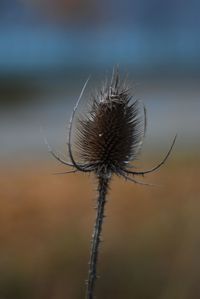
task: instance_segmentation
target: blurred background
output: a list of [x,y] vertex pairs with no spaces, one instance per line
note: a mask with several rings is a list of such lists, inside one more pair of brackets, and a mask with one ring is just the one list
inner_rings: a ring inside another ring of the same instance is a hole
[[200,243],[200,189],[199,185],[200,147],[200,34],[199,1],[167,0],[122,0],[95,1],[87,0],[1,0],[0,5],[0,193],[0,299],[73,299],[84,298],[90,242],[95,214],[93,207],[95,203],[95,178],[76,174],[64,176],[53,176],[52,172],[65,170],[48,154],[40,129],[41,124],[51,145],[66,157],[67,123],[72,109],[87,77],[91,76],[80,110],[85,108],[91,93],[102,85],[104,78],[110,76],[114,65],[119,64],[122,75],[128,74],[128,82],[133,88],[134,98],[141,98],[146,107],[148,119],[147,133],[142,153],[135,165],[144,169],[152,166],[162,159],[176,133],[178,137],[173,153],[165,166],[158,172],[149,176],[145,181],[157,184],[154,188],[134,185],[114,178],[107,205],[107,216],[104,227],[99,266],[101,277],[98,282],[96,292],[98,298],[133,299],[195,299],[200,297],[200,263],[199,259]]

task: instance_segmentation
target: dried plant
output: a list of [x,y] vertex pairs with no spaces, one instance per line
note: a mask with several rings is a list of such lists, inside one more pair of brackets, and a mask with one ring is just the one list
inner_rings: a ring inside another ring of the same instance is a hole
[[68,147],[70,162],[65,161],[56,154],[45,140],[51,154],[60,162],[65,165],[75,168],[62,174],[80,171],[83,172],[93,172],[96,176],[98,183],[97,213],[92,238],[92,242],[90,254],[88,278],[87,283],[86,298],[90,299],[94,298],[94,290],[97,277],[97,263],[99,252],[99,247],[105,209],[106,197],[111,179],[113,174],[120,176],[132,182],[144,185],[151,185],[134,179],[137,176],[142,176],[155,171],[163,165],[169,156],[175,143],[176,135],[169,150],[163,160],[157,165],[149,170],[139,171],[134,170],[132,163],[139,154],[145,134],[146,128],[146,108],[137,100],[132,102],[132,97],[125,81],[122,85],[120,81],[118,69],[115,69],[110,83],[106,83],[96,96],[93,95],[88,114],[81,118],[78,118],[77,129],[75,133],[75,145],[79,156],[80,162],[76,161],[73,154],[71,142],[72,136],[72,126],[77,108],[89,79],[85,83],[78,100],[73,110],[69,124],[69,134]]

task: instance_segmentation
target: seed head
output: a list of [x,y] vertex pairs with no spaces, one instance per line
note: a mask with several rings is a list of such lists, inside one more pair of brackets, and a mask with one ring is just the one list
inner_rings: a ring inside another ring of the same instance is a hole
[[76,142],[80,158],[84,163],[93,165],[95,172],[99,175],[110,175],[113,173],[120,174],[122,169],[128,166],[129,163],[136,158],[143,139],[145,128],[145,118],[143,115],[143,109],[138,100],[132,102],[132,98],[127,87],[121,86],[120,84],[118,71],[115,71],[111,84],[103,87],[93,99],[87,116],[81,119],[78,119]]
[[120,175],[133,182],[145,185],[150,185],[136,180],[134,176],[140,175],[144,176],[145,174],[154,172],[162,166],[168,158],[176,141],[176,135],[174,138],[169,150],[162,161],[152,168],[148,170],[140,171],[130,170],[135,167],[132,165],[141,149],[146,129],[146,108],[137,100],[134,101],[129,89],[124,82],[124,85],[120,81],[118,69],[113,71],[112,79],[110,83],[106,83],[100,91],[96,95],[91,98],[91,102],[88,113],[84,116],[78,119],[77,127],[75,131],[75,143],[80,161],[76,161],[73,154],[71,144],[72,126],[76,110],[87,84],[89,79],[85,83],[72,113],[69,125],[69,134],[68,147],[70,162],[66,161],[58,156],[51,148],[45,137],[45,141],[49,150],[53,157],[63,164],[75,168],[74,170],[64,172],[63,174],[80,171],[87,172],[93,172],[100,177],[108,178],[113,174]]

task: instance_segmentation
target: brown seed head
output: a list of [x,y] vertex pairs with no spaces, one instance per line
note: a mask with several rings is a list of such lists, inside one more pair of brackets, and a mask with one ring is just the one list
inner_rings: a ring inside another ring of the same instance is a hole
[[78,124],[76,134],[76,144],[81,160],[76,161],[74,157],[71,144],[72,126],[75,113],[89,79],[85,83],[71,115],[69,126],[68,148],[70,161],[69,162],[61,158],[57,153],[53,151],[46,138],[44,140],[48,147],[48,149],[54,158],[63,164],[75,168],[72,170],[63,172],[58,174],[72,173],[77,171],[88,172],[95,172],[100,178],[108,178],[114,173],[123,177],[127,180],[144,185],[152,185],[136,180],[133,176],[144,175],[157,171],[166,162],[171,153],[175,143],[177,136],[176,134],[167,153],[161,161],[155,166],[150,169],[144,170],[134,170],[131,162],[135,160],[141,148],[145,134],[146,128],[146,110],[143,105],[143,110],[138,100],[131,102],[132,98],[127,87],[122,87],[120,83],[118,69],[113,74],[112,79],[110,84],[106,84],[103,89],[98,92],[96,96],[92,99],[88,114],[84,117],[78,119]]
[[132,98],[129,93],[128,88],[120,86],[118,70],[113,76],[112,83],[101,90],[93,100],[89,112],[87,116],[82,119],[79,119],[77,127],[78,129],[76,143],[81,160],[87,164],[94,165],[94,170],[99,174],[109,175],[113,173],[118,174],[119,170],[124,168],[128,163],[136,158],[142,142],[145,129],[145,124],[144,117],[142,117],[142,110],[139,101],[131,102]]

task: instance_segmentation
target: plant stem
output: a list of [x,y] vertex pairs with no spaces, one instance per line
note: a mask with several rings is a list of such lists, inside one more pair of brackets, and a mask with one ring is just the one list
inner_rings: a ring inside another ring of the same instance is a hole
[[92,236],[90,256],[89,265],[88,279],[87,282],[86,299],[93,299],[94,293],[95,284],[97,277],[97,265],[99,250],[100,239],[102,228],[104,216],[104,212],[106,200],[106,196],[108,191],[109,181],[109,179],[104,177],[98,177],[98,187],[97,192],[98,190],[97,210],[96,217],[93,234]]

